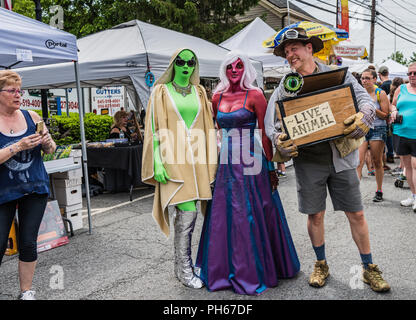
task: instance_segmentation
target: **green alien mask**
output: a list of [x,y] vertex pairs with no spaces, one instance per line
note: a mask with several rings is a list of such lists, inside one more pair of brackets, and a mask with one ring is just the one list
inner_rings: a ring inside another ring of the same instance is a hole
[[189,50],[182,50],[176,58],[174,62],[174,77],[173,81],[178,85],[182,87],[188,86],[191,76],[195,68],[196,64],[196,58],[193,52]]

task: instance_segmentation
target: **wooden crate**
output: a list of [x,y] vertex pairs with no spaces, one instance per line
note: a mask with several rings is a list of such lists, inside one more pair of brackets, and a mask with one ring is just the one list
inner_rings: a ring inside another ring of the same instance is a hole
[[343,122],[345,119],[359,111],[352,84],[344,84],[321,90],[297,96],[297,97],[285,99],[281,101],[277,101],[276,106],[277,115],[282,122],[284,131],[294,142],[299,147],[303,147],[344,136],[343,132],[346,127]]

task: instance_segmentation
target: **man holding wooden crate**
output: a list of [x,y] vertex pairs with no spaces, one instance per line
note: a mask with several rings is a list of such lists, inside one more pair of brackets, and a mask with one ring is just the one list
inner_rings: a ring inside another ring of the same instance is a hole
[[[358,147],[362,139],[369,130],[375,118],[375,107],[371,98],[348,71],[345,77],[344,84],[350,84],[358,106],[359,111],[346,118],[343,122],[343,137],[335,139],[326,139],[321,142],[310,143],[306,146],[298,147],[284,129],[288,127],[288,123],[282,122],[280,118],[284,119],[283,115],[276,112],[276,102],[287,98],[297,96],[296,92],[291,92],[287,80],[289,75],[293,77],[296,73],[289,74],[282,80],[270,98],[265,118],[265,128],[267,136],[272,140],[276,148],[276,154],[274,160],[281,162],[293,158],[297,184],[299,211],[308,215],[307,229],[317,258],[314,269],[309,279],[309,284],[314,287],[323,287],[329,274],[329,268],[325,256],[324,217],[326,208],[327,186],[335,210],[344,211],[349,221],[353,238],[359,250],[363,266],[363,281],[371,286],[371,289],[377,292],[384,292],[390,290],[388,283],[382,278],[381,273],[377,265],[373,264],[370,247],[368,226],[364,215],[359,183],[355,167],[359,164]],[[286,58],[292,69],[298,73],[300,78],[310,75],[331,71],[330,67],[314,61],[313,54],[323,49],[323,41],[316,36],[308,37],[304,29],[294,28],[286,31],[280,39],[279,43],[274,49],[274,54]],[[318,106],[308,109],[310,114]]]

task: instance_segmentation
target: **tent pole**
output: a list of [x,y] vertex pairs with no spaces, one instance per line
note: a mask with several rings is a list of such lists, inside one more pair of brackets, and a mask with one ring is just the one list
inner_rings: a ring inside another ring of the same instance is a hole
[[81,89],[79,77],[79,69],[78,62],[74,60],[75,76],[76,80],[77,92],[79,111],[80,129],[81,135],[82,157],[83,166],[84,172],[85,188],[87,203],[88,216],[89,230],[89,234],[92,233],[91,229],[92,225],[91,216],[89,180],[87,161],[87,157],[85,137],[84,122],[84,114],[83,116],[84,108],[84,101],[81,95]]

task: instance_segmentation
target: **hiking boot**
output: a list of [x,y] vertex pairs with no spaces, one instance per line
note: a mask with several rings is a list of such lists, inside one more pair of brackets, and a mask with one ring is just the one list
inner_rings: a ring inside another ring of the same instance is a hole
[[373,199],[373,202],[382,202],[383,200],[383,193],[380,191],[376,191],[375,195]]
[[376,292],[386,292],[390,290],[390,287],[388,283],[383,279],[381,275],[382,273],[379,269],[377,265],[373,264],[369,264],[367,269],[363,269],[363,282],[370,285],[371,289]]
[[401,206],[407,207],[414,206],[415,202],[416,202],[412,195],[410,197],[404,200],[403,200],[400,202]]
[[310,276],[309,281],[309,285],[315,287],[319,288],[324,286],[326,278],[329,276],[329,268],[327,264],[326,260],[319,260],[315,262],[314,270]]

